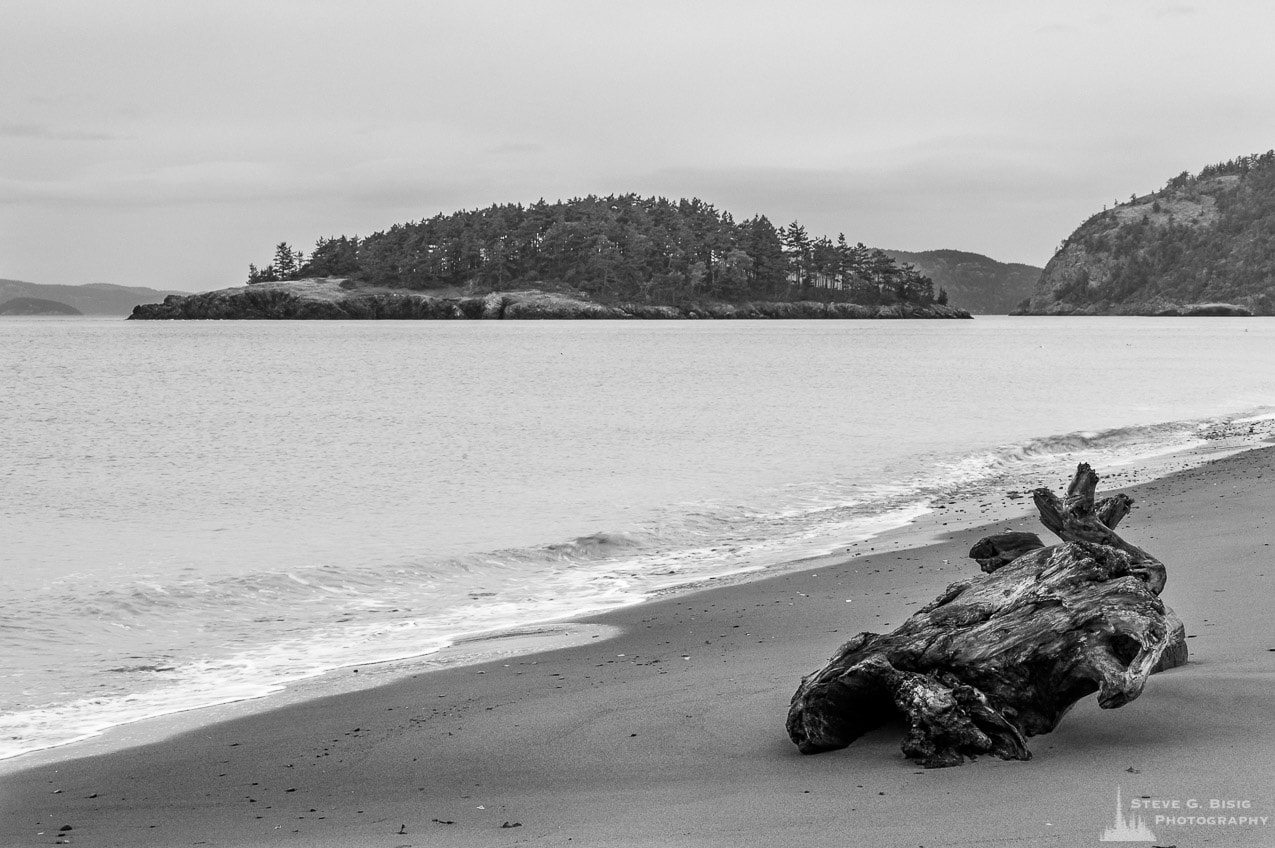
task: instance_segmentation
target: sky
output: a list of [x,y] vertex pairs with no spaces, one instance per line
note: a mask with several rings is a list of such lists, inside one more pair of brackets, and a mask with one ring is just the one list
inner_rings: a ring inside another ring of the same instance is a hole
[[1094,211],[1214,162],[1275,148],[1275,5],[1261,0],[1159,1],[843,0],[839,2],[505,0],[328,0],[180,2],[176,0],[0,0],[0,277],[52,284],[110,283],[199,292],[243,283],[249,263],[268,264],[280,240],[308,252],[319,237],[365,234],[455,210],[616,193],[700,198],[740,218],[762,213],[778,226],[797,219],[812,233],[898,250],[959,249],[1044,266],[1061,240]]

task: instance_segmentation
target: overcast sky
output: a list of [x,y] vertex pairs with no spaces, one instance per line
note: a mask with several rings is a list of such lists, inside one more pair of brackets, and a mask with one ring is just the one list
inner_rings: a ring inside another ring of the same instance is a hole
[[538,2],[437,2],[90,0],[0,0],[0,277],[46,283],[106,282],[200,291],[243,283],[248,263],[267,264],[281,239],[308,252],[319,236],[364,234],[439,213],[499,203],[625,192],[701,198],[741,218],[762,212],[778,225],[798,218],[812,232],[904,250],[956,248],[1043,266],[1060,240],[1105,203],[1153,190],[1181,171],[1275,146],[1275,3],[1255,2],[881,0],[877,2]]

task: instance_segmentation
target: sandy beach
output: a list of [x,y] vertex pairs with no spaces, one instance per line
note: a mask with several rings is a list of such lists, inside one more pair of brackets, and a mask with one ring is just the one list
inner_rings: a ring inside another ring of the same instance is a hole
[[[1140,699],[1119,710],[1101,711],[1092,697],[1078,704],[1054,734],[1030,739],[1031,762],[981,759],[958,768],[924,770],[901,757],[901,727],[885,727],[842,751],[802,757],[784,735],[784,715],[800,676],[819,667],[841,642],[861,630],[890,629],[950,583],[978,570],[965,554],[986,529],[964,530],[936,543],[924,527],[915,530],[920,547],[862,555],[768,578],[679,594],[584,620],[619,628],[620,635],[564,649],[429,672],[384,686],[290,705],[114,753],[52,763],[0,778],[0,845],[185,846],[569,846],[945,846],[1095,846],[1116,816],[1116,793],[1138,801],[1157,845],[1275,845],[1275,723],[1270,694],[1275,683],[1275,629],[1269,611],[1275,568],[1275,448],[1264,447],[1128,489],[1137,502],[1121,534],[1158,555],[1170,570],[1164,597],[1186,623],[1192,655],[1188,665],[1153,677]],[[991,526],[1044,532],[1027,514]]]

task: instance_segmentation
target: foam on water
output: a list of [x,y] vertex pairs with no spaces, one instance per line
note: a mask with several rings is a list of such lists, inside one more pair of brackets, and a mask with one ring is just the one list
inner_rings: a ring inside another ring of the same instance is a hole
[[[653,521],[536,547],[492,551],[436,560],[405,558],[397,562],[270,571],[212,578],[192,574],[176,579],[99,580],[85,573],[61,578],[34,608],[8,603],[0,640],[24,668],[43,650],[87,644],[100,646],[63,674],[64,689],[51,692],[20,686],[21,696],[0,714],[0,759],[81,740],[123,723],[263,696],[342,667],[387,662],[434,653],[466,637],[633,604],[658,591],[711,578],[764,571],[782,563],[835,552],[917,519],[938,504],[1065,480],[1070,465],[1081,458],[1103,468],[1147,463],[1160,456],[1207,444],[1216,450],[1237,450],[1272,435],[1275,413],[1254,409],[1238,416],[1061,434],[956,457],[934,457],[910,477],[871,487],[825,482],[786,487],[763,505],[708,503],[683,505]],[[103,671],[105,658],[118,657]]]
[[[638,602],[651,594],[728,575],[767,574],[802,559],[860,546],[933,510],[945,521],[976,520],[1012,491],[1062,483],[1081,458],[1128,481],[1184,462],[1171,452],[1193,445],[1202,456],[1260,440],[1274,418],[1275,324],[1262,320],[985,319],[974,322],[248,322],[4,321],[0,342],[0,428],[6,447],[0,498],[0,756],[60,745],[130,721],[230,701],[217,716],[274,692],[271,702],[455,659],[462,639]],[[1245,410],[1232,420],[1202,418],[1225,410]],[[1121,365],[1093,372],[1086,361]]]

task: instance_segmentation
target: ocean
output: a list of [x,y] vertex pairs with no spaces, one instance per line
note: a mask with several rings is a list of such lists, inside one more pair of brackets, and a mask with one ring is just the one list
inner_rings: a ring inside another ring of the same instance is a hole
[[110,319],[0,318],[0,760],[60,746],[142,719],[271,695],[335,671],[432,654],[465,638],[631,604],[671,587],[729,575],[767,573],[800,559],[842,551],[960,500],[1066,482],[1076,462],[1155,473],[1156,461],[1202,445],[1229,451],[1269,438],[1275,418],[1275,322],[1259,319],[1034,318],[982,317],[972,321],[464,322],[132,322]]

